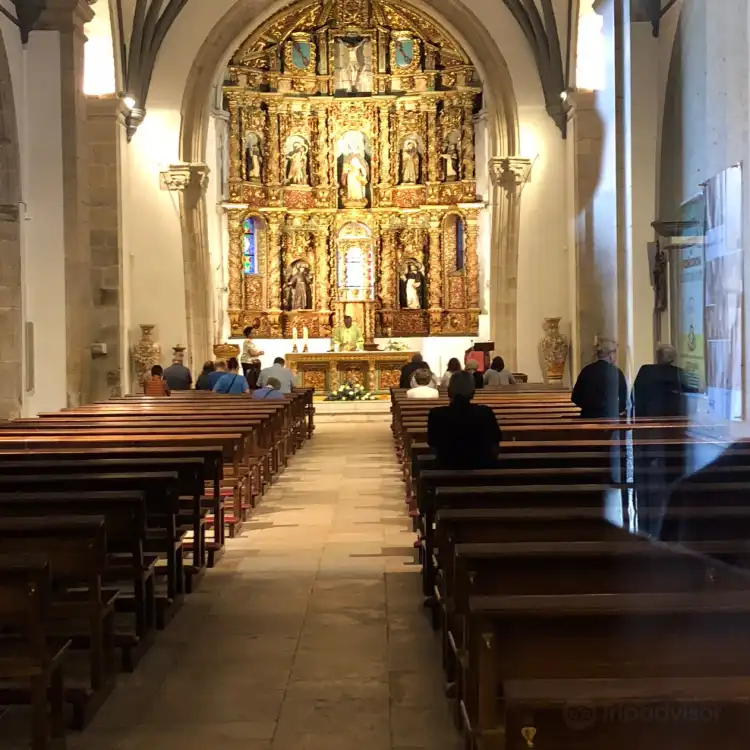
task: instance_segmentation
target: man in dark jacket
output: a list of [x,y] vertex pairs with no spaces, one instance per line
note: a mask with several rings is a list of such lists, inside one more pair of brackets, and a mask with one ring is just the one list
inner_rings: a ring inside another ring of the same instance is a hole
[[448,387],[450,406],[432,408],[428,415],[428,443],[435,451],[437,459],[437,467],[443,469],[478,469],[495,467],[499,453],[502,434],[493,410],[489,406],[470,403],[475,391],[473,375],[465,370],[454,374]]
[[582,369],[572,392],[571,401],[581,408],[581,416],[586,419],[609,418],[616,418],[627,410],[627,385],[623,372],[614,365],[617,349],[616,341],[600,340],[596,348],[596,360]]
[[677,417],[688,416],[686,393],[698,393],[697,389],[690,385],[685,371],[676,365],[677,353],[674,347],[667,345],[659,345],[656,354],[656,364],[642,366],[635,380],[633,390],[633,400],[636,417]]
[[399,388],[410,389],[411,387],[411,381],[412,377],[416,371],[418,369],[423,365],[423,359],[421,353],[415,353],[412,358],[411,362],[403,366],[401,370]]

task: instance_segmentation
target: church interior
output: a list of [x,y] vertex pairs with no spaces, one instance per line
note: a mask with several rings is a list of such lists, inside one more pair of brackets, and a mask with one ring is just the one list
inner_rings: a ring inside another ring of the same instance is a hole
[[[747,738],[750,678],[746,509],[750,377],[743,238],[750,235],[743,162],[750,157],[750,4],[736,0],[0,0],[0,748],[130,750],[149,747],[335,750],[356,742],[364,750],[542,750],[575,747],[738,747]],[[447,453],[476,456],[487,437],[493,462],[459,466]],[[187,374],[186,391],[171,385],[172,368]],[[601,376],[601,413],[590,405]]]

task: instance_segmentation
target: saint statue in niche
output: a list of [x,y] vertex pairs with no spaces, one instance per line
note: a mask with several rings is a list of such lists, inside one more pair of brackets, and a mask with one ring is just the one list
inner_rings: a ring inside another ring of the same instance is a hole
[[456,144],[451,142],[446,142],[441,157],[443,164],[443,175],[445,183],[459,180],[459,157]]
[[401,182],[404,184],[416,184],[419,182],[420,160],[420,156],[416,142],[412,138],[405,141],[402,152],[402,177]]
[[309,184],[308,177],[308,153],[309,149],[305,143],[300,140],[295,142],[290,153],[287,153],[287,184],[292,185],[301,185],[305,186]]
[[262,164],[260,151],[257,145],[253,145],[248,149],[247,158],[247,173],[249,181],[261,181],[261,174]]
[[248,133],[245,139],[245,149],[244,153],[245,159],[245,179],[248,181],[259,182],[262,177],[262,161],[261,142],[259,136],[255,133]]
[[361,207],[367,205],[367,189],[369,178],[369,170],[364,154],[358,151],[353,151],[345,156],[342,167],[341,185],[342,189],[342,201],[345,206]]
[[407,309],[424,309],[425,305],[425,281],[424,274],[419,263],[415,260],[407,260],[403,266],[399,284],[400,298],[400,307]]
[[310,272],[309,266],[303,261],[297,261],[289,266],[289,274],[285,286],[285,310],[301,310],[312,309],[312,302]]

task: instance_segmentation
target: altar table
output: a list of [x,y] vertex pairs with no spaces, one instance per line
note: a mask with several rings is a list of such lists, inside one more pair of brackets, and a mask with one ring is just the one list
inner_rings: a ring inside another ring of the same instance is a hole
[[298,377],[299,385],[327,393],[331,392],[348,383],[360,384],[373,393],[386,393],[390,388],[399,386],[401,368],[411,360],[415,352],[371,351],[359,351],[355,352],[295,353],[285,355],[287,364]]

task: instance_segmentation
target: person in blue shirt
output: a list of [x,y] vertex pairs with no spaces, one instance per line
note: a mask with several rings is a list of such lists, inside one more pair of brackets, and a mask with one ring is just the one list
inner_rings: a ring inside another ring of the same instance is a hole
[[227,365],[225,360],[217,360],[215,363],[215,370],[209,374],[208,379],[209,388],[212,392],[216,385],[223,375],[227,374]]
[[283,393],[281,391],[281,383],[277,378],[269,377],[266,382],[266,386],[257,389],[253,392],[252,397],[255,400],[282,400],[285,398]]
[[236,395],[247,393],[249,390],[249,386],[247,380],[240,370],[240,366],[238,361],[234,356],[228,360],[227,366],[228,371],[221,377],[213,388],[213,392],[217,394]]

